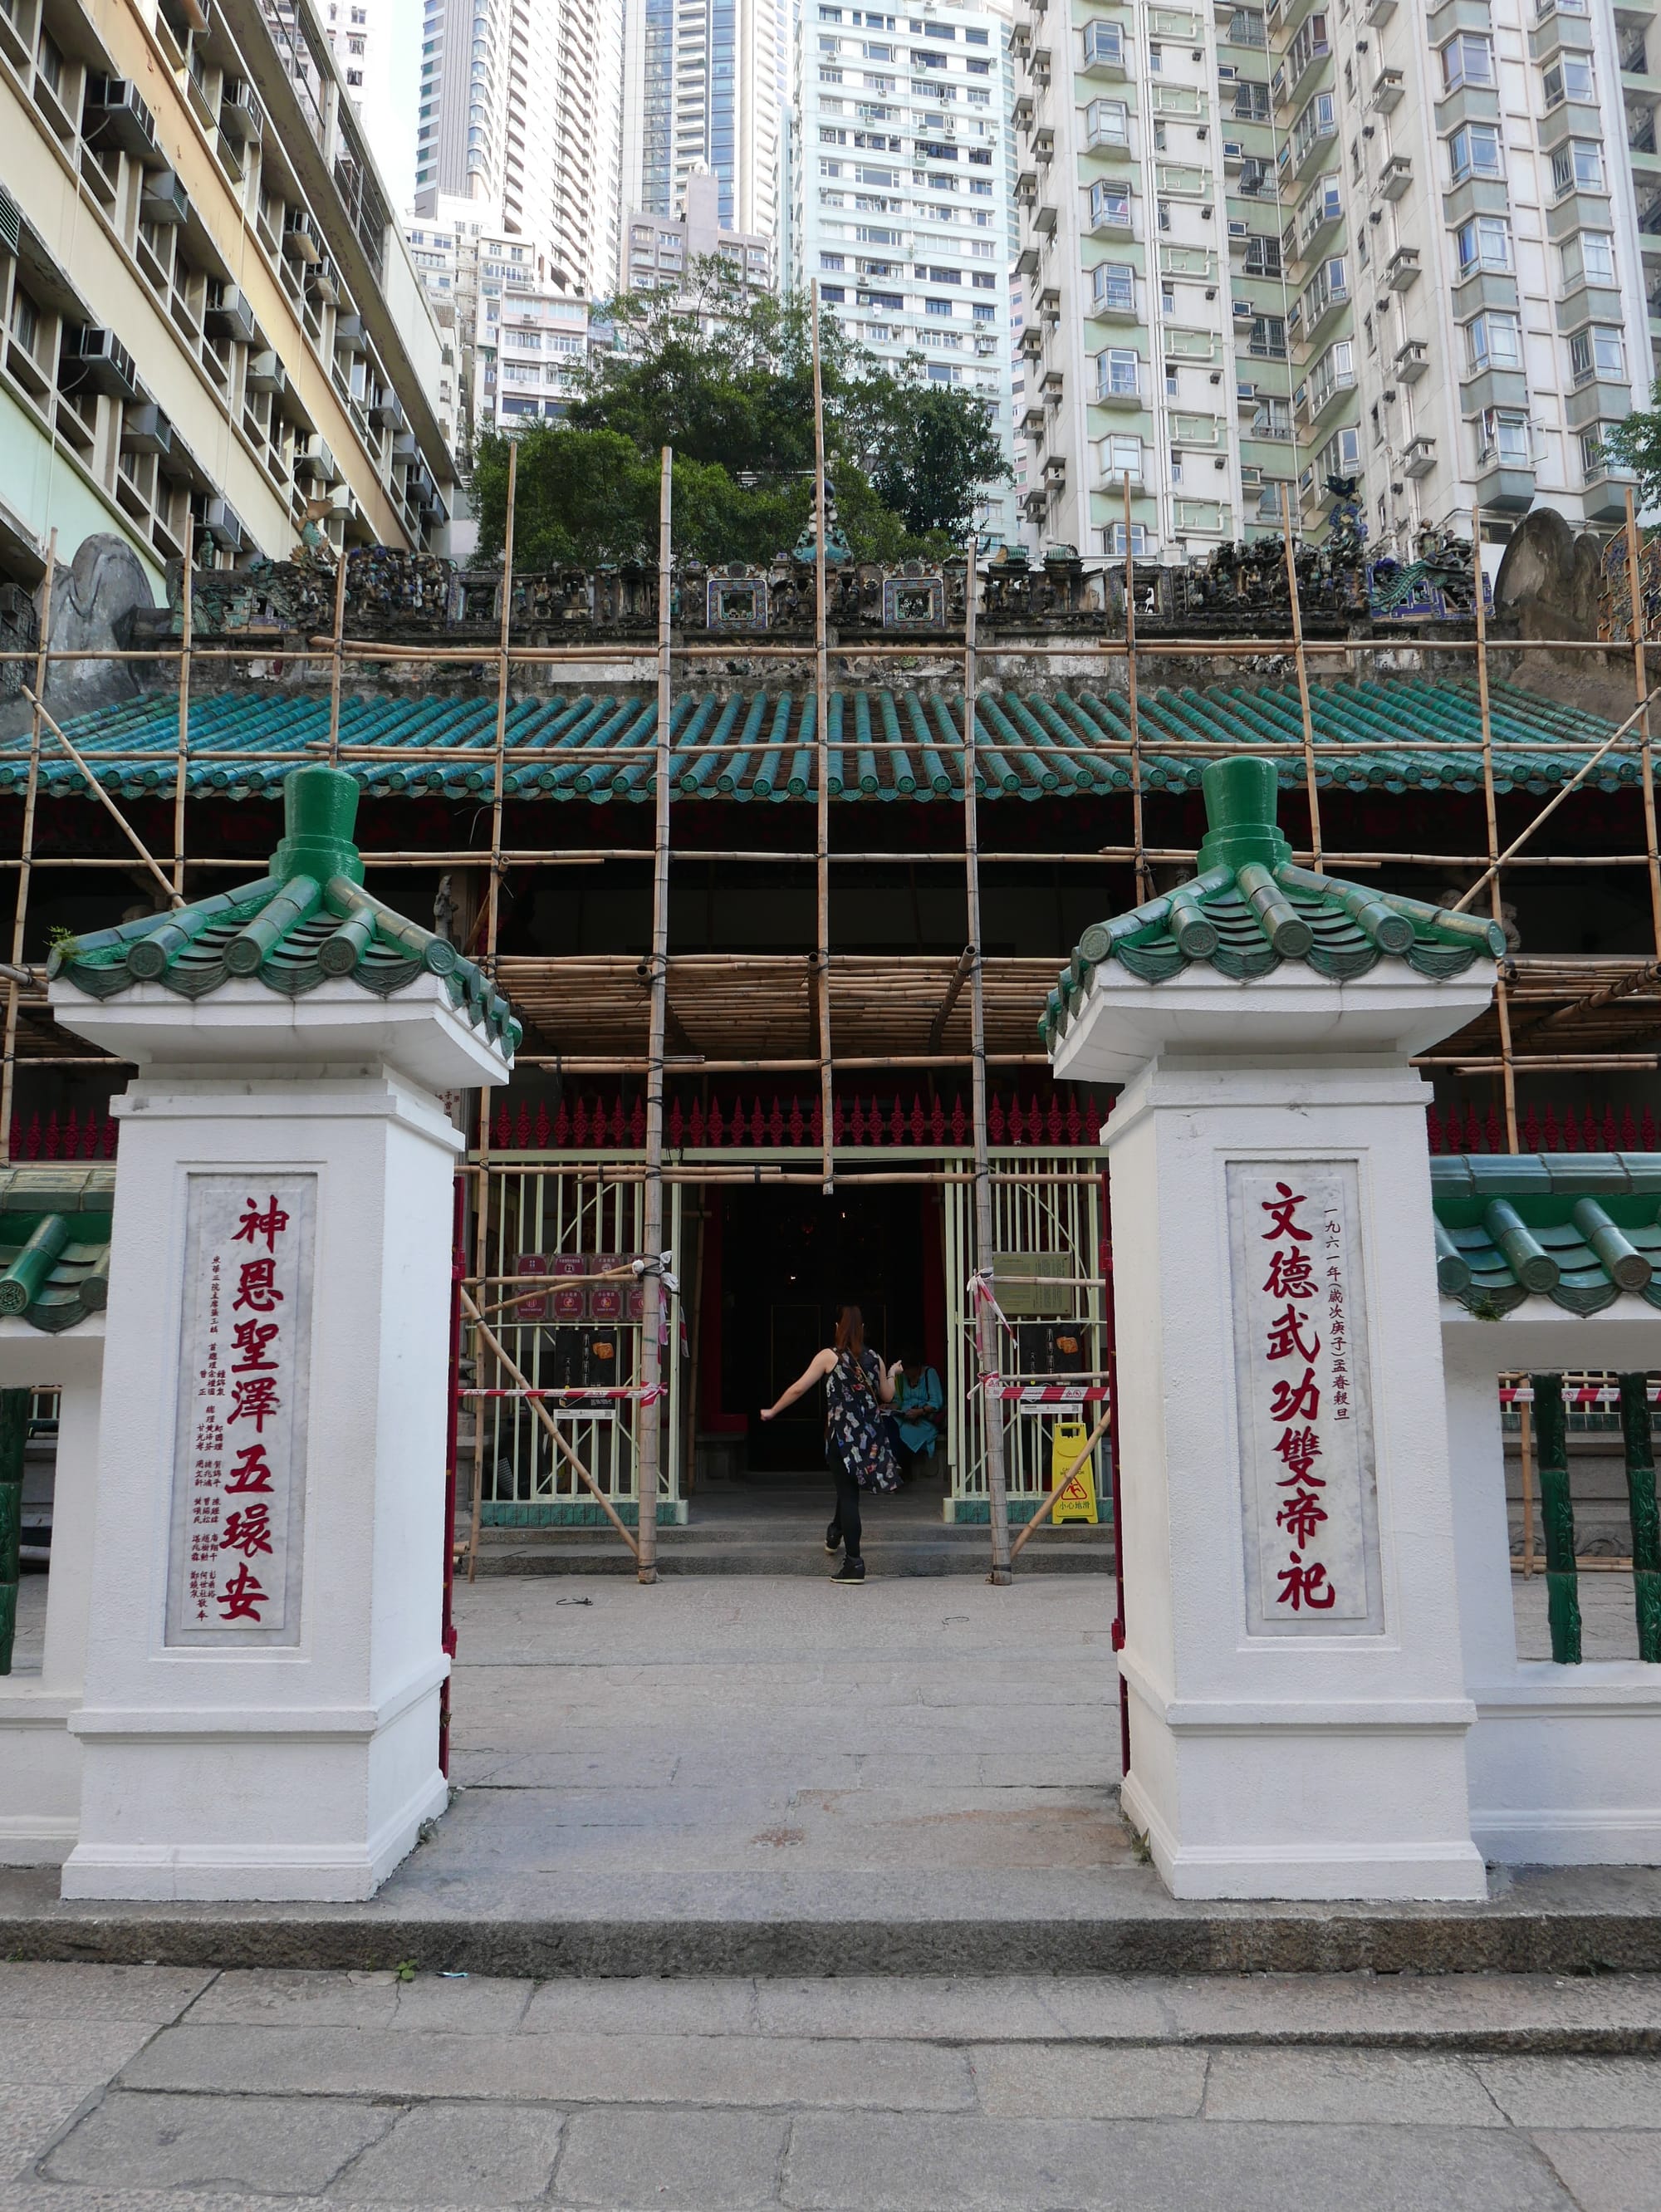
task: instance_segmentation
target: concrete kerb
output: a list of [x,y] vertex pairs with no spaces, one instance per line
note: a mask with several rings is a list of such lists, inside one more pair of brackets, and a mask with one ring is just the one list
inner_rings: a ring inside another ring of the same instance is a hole
[[1046,1903],[1022,1910],[1019,1881],[936,1883],[933,1904],[897,1911],[871,1895],[870,1882],[702,1880],[664,1887],[661,1911],[641,1911],[637,1884],[591,1883],[584,1908],[555,1912],[505,1887],[474,1904],[411,1896],[404,1876],[370,1903],[343,1905],[108,1905],[59,1901],[52,1869],[0,1869],[0,1958],[186,1966],[356,1971],[399,1965],[510,1978],[985,1976],[1019,1974],[1184,1975],[1535,1973],[1563,1976],[1661,1972],[1661,1871],[1601,1869],[1500,1874],[1482,1905],[1181,1904],[1167,1898],[1149,1869],[1046,1884]]

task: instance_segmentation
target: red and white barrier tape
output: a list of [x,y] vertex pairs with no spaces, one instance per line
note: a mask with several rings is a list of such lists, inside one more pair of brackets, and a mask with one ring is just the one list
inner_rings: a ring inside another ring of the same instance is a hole
[[984,1377],[983,1387],[988,1397],[1005,1401],[1029,1404],[1073,1404],[1105,1401],[1108,1395],[1106,1383],[1070,1385],[1026,1385],[1006,1382],[1003,1377],[995,1374]]
[[[1619,1404],[1620,1395],[1619,1389],[1610,1386],[1567,1387],[1563,1392],[1563,1401],[1567,1407],[1584,1408]],[[1499,1395],[1501,1406],[1533,1403],[1537,1394],[1531,1386],[1506,1386],[1500,1388]],[[1661,1386],[1651,1385],[1646,1392],[1651,1403],[1661,1403]]]
[[543,1388],[464,1388],[459,1394],[463,1398],[550,1400],[575,1404],[635,1399],[644,1403],[654,1402],[666,1395],[666,1385],[647,1386],[612,1386]]

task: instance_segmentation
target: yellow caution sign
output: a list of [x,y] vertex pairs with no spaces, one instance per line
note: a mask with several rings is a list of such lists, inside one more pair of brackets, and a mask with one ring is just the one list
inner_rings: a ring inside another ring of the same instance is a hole
[[[1094,1452],[1081,1459],[1091,1433],[1082,1423],[1057,1423],[1052,1435],[1050,1486],[1052,1490],[1067,1477],[1055,1501],[1051,1517],[1054,1522],[1077,1522],[1096,1526],[1099,1517],[1093,1470]],[[1066,1474],[1075,1461],[1081,1461],[1070,1477]]]

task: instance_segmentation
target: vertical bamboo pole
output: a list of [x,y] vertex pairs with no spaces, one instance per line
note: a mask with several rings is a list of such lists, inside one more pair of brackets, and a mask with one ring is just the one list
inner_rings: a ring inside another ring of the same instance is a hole
[[175,777],[173,881],[175,897],[182,902],[185,884],[185,819],[188,764],[188,735],[193,635],[193,573],[195,518],[188,509],[185,515],[181,583],[181,641],[178,686],[178,730]]
[[828,677],[826,545],[826,468],[818,279],[811,285],[812,362],[814,402],[815,556],[815,723],[817,794],[815,831],[817,915],[816,999],[818,1016],[822,1137],[822,1188],[828,1195],[834,1187],[833,1073],[829,982],[829,899],[827,717]]
[[1289,483],[1283,482],[1281,486],[1284,550],[1292,633],[1301,716],[1303,761],[1306,801],[1310,821],[1313,871],[1324,872],[1323,837],[1317,782],[1311,699],[1295,560]]
[[1152,878],[1145,857],[1143,784],[1136,630],[1134,561],[1131,516],[1131,480],[1128,469],[1123,478],[1125,541],[1125,646],[1127,683],[1127,704],[1130,730],[1133,855],[1136,902],[1139,904],[1152,896]]
[[[672,701],[672,450],[665,446],[661,455],[658,572],[658,646],[652,932],[646,1111],[643,1243],[655,1264],[662,1248],[664,1223],[663,1139],[669,921],[670,753]],[[637,1563],[638,1580],[646,1585],[658,1579],[655,1562],[662,1412],[655,1398],[647,1395],[639,1407]],[[646,1394],[653,1393],[661,1378],[660,1327],[664,1310],[664,1288],[660,1273],[645,1276],[640,1380]]]
[[1575,1665],[1581,1662],[1581,1629],[1573,1509],[1567,1449],[1567,1427],[1561,1374],[1553,1373],[1531,1376],[1539,1442],[1539,1466],[1546,1556],[1546,1578],[1552,1661]]
[[1636,696],[1643,710],[1640,725],[1640,769],[1654,944],[1658,955],[1661,957],[1661,850],[1658,847],[1657,811],[1646,653],[1647,612],[1643,601],[1638,532],[1632,488],[1627,488],[1625,526],[1631,611],[1630,623]]
[[1618,1377],[1631,1530],[1634,1599],[1640,1661],[1649,1663],[1661,1662],[1661,1515],[1658,1511],[1655,1466],[1647,1373],[1627,1373]]
[[1537,1567],[1534,1464],[1531,1405],[1524,1401],[1519,1407],[1519,1443],[1523,1522],[1523,1578],[1531,1580]]
[[328,734],[330,766],[338,768],[344,619],[348,562],[343,540],[336,563],[330,670],[330,713]]
[[[963,728],[964,825],[972,1032],[971,1066],[975,1228],[975,1268],[984,1285],[993,1269],[994,1229],[987,1125],[986,1063],[977,798],[978,654],[977,650],[977,544],[972,533],[968,543],[966,581]],[[983,1291],[975,1300],[974,1324],[978,1358],[974,1388],[980,1395],[985,1435],[992,1583],[1002,1587],[1012,1582],[1002,1401],[985,1391],[985,1382],[997,1370],[999,1352],[991,1297]]]
[[[1490,869],[1490,904],[1492,917],[1498,923],[1503,919],[1496,799],[1494,770],[1485,605],[1481,549],[1479,505],[1471,513],[1475,621],[1476,632],[1476,665],[1488,854]],[[1519,1151],[1515,1070],[1512,1057],[1507,986],[1503,972],[1496,978],[1495,1005],[1500,1048],[1502,1091],[1508,1152]]]
[[[13,969],[21,966],[33,866],[33,843],[38,799],[42,738],[42,709],[47,672],[56,559],[57,532],[54,527],[49,537],[34,673],[34,703],[31,719],[29,764],[27,781],[11,948]],[[20,988],[15,979],[8,981],[3,1061],[0,1065],[0,1157],[10,1162]]]
[[[496,971],[506,740],[510,667],[509,654],[517,488],[518,447],[510,441],[499,636],[498,687],[493,787],[491,854],[486,915],[485,970],[494,981]],[[491,1178],[488,1171],[490,1148],[489,1092],[482,1089],[477,1093],[478,1138],[476,1153],[473,1273],[487,1272]],[[482,1512],[487,1400],[476,1400],[468,1573],[470,1584],[476,1580]],[[476,1328],[471,1333],[475,1350],[476,1382],[482,1379],[481,1337]]]

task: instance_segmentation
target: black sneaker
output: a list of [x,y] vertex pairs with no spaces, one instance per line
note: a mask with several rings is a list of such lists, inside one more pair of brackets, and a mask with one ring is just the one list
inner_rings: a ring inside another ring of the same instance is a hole
[[833,1519],[827,1526],[825,1539],[825,1549],[827,1554],[834,1556],[842,1548],[843,1538],[838,1522]]
[[852,1585],[863,1583],[865,1578],[865,1569],[864,1560],[846,1558],[836,1574],[831,1578],[834,1583]]

